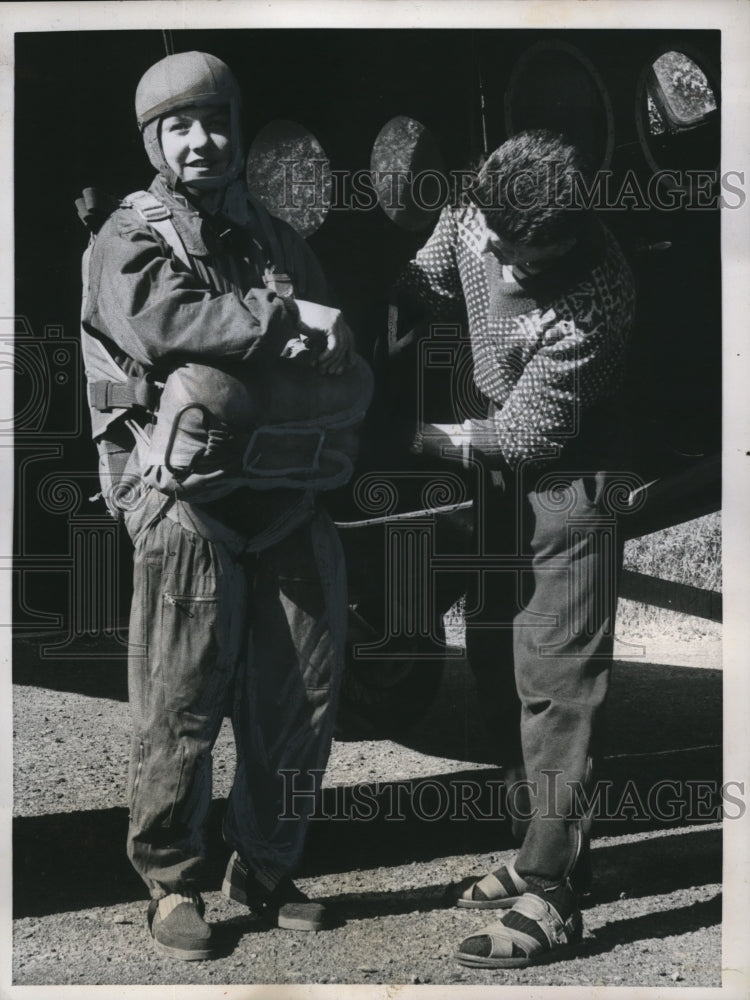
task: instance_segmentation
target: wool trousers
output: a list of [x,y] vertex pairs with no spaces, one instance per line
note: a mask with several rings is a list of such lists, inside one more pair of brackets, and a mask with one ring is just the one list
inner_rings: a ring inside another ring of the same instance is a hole
[[586,806],[611,668],[618,581],[622,549],[616,517],[608,508],[605,475],[560,473],[533,477],[530,489],[521,476],[509,479],[502,488],[488,484],[477,499],[477,538],[483,554],[493,558],[495,568],[473,574],[467,600],[466,653],[478,685],[480,701],[498,758],[506,767],[506,809],[521,845],[515,866],[520,874],[553,884],[571,876],[587,852],[589,823]]

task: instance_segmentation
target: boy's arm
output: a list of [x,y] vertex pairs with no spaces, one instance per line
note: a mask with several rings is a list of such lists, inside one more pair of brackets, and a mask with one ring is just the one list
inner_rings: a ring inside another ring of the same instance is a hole
[[443,316],[459,312],[463,302],[462,291],[456,257],[457,222],[454,210],[448,207],[442,210],[435,229],[425,245],[406,266],[394,288],[395,298],[399,311],[399,325],[402,330],[406,330],[431,316]]
[[[147,367],[166,362],[173,364],[187,357],[245,360],[255,357],[277,356],[287,341],[298,335],[299,313],[295,300],[282,298],[267,289],[251,289],[241,301],[234,293],[216,295],[204,285],[180,262],[176,261],[156,233],[147,226],[118,214],[109,221],[96,238],[91,259],[87,314],[83,319],[94,328],[104,331],[131,357]],[[319,306],[317,322],[334,324],[338,311]]]

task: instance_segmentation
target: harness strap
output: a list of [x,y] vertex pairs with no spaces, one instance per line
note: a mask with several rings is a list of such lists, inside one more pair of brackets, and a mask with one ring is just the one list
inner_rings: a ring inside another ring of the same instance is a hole
[[108,412],[115,408],[127,409],[135,404],[135,387],[130,382],[118,383],[107,381],[98,381],[89,385],[89,403],[99,411]]
[[152,228],[158,232],[169,246],[180,261],[190,268],[191,264],[190,258],[173,222],[171,210],[149,191],[141,190],[128,195],[124,202],[134,208]]
[[149,223],[164,220],[171,217],[171,211],[158,199],[151,192],[144,190],[139,190],[128,195],[124,202],[137,210]]
[[127,381],[119,382],[104,380],[90,383],[88,389],[89,404],[100,412],[110,412],[114,409],[128,409],[134,406],[138,406],[153,411],[158,404],[162,387],[145,377],[130,377]]

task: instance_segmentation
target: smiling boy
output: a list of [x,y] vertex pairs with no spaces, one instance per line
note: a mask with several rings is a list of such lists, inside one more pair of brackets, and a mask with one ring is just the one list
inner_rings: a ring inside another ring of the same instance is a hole
[[[129,696],[133,727],[129,789],[128,856],[151,895],[147,926],[159,951],[187,961],[214,957],[218,948],[200,894],[206,848],[205,827],[211,800],[212,749],[225,714],[231,715],[238,761],[222,829],[231,852],[223,892],[274,926],[316,931],[328,923],[324,907],[307,899],[290,878],[302,852],[311,804],[294,818],[284,818],[285,773],[311,786],[326,764],[332,739],[334,704],[343,666],[347,606],[342,551],[334,525],[311,489],[293,485],[240,491],[206,503],[154,488],[142,474],[130,429],[149,441],[154,421],[154,389],[186,366],[218,366],[211,376],[229,393],[222,370],[267,372],[302,328],[323,334],[316,371],[332,380],[352,363],[352,335],[338,310],[330,308],[322,270],[304,240],[288,225],[270,216],[244,185],[239,86],[228,68],[212,54],[188,52],[167,57],[147,70],[136,90],[136,114],[148,156],[157,173],[148,191],[129,196],[101,227],[90,253],[82,326],[94,436],[102,454],[102,488],[112,514],[123,519],[134,544],[134,586],[129,637]],[[129,498],[122,483],[136,484]]]
[[165,161],[182,183],[189,187],[196,181],[222,175],[229,167],[232,153],[229,107],[191,106],[180,109],[175,115],[167,115],[161,120],[160,141]]

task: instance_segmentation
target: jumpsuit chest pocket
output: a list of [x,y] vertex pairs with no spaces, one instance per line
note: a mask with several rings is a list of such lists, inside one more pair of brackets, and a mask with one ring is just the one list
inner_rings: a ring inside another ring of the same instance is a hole
[[170,712],[187,713],[203,716],[215,713],[217,699],[221,698],[230,670],[222,637],[221,605],[215,594],[197,595],[164,591],[162,595],[159,636],[162,691],[166,710]]

